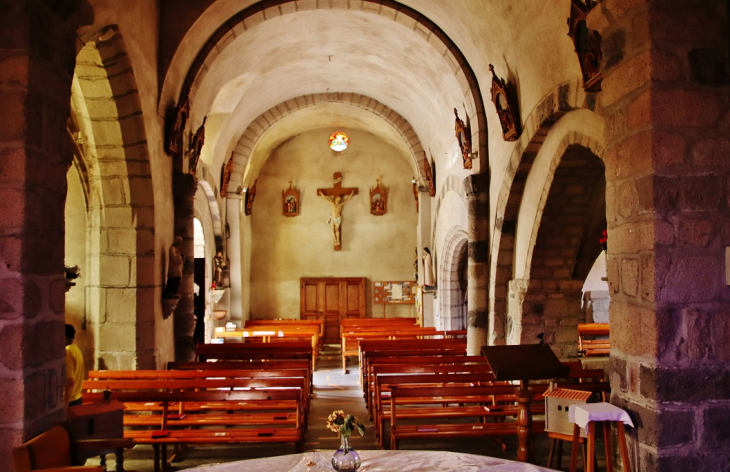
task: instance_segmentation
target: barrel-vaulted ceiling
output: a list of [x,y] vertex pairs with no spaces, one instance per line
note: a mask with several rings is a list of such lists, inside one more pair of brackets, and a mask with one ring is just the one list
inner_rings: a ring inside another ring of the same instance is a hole
[[[508,2],[481,0],[406,0],[400,3],[383,0],[283,0],[262,2],[231,0],[213,1],[183,36],[164,79],[160,106],[162,111],[177,101],[184,86],[191,86],[191,124],[194,130],[206,115],[206,143],[202,158],[220,176],[218,170],[231,155],[246,130],[265,112],[296,97],[335,92],[360,94],[391,109],[410,124],[426,153],[433,156],[441,170],[464,175],[454,134],[453,108],[457,108],[462,118],[470,117],[476,143],[481,132],[482,147],[487,143],[487,131],[493,167],[505,148],[490,98],[491,74],[487,66],[493,62],[498,74],[517,83],[523,116],[547,93],[557,85],[580,74],[565,24],[570,2],[566,0],[515,0]],[[376,115],[370,116],[360,108],[325,104],[292,114],[262,135],[249,162],[237,163],[248,168],[246,174],[257,172],[274,147],[288,138],[311,129],[341,126],[365,128],[391,142],[398,137]],[[418,163],[423,156],[409,156],[409,147],[401,145],[404,157]]]

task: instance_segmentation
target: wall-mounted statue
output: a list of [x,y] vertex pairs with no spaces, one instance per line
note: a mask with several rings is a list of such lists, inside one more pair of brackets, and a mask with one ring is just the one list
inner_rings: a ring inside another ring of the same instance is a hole
[[455,135],[458,141],[462,156],[464,169],[472,169],[472,142],[470,126],[468,116],[466,124],[459,118],[457,109],[454,107],[455,121]]
[[428,185],[429,191],[429,195],[433,198],[436,194],[436,189],[435,166],[435,162],[431,162],[426,156],[423,164],[426,178]]
[[600,67],[602,57],[601,44],[601,36],[597,31],[588,29],[586,22],[586,16],[588,9],[594,5],[592,1],[587,5],[579,0],[572,0],[568,23],[569,29],[568,34],[574,44],[576,52],[578,56],[583,78],[583,82],[584,90],[588,92],[597,92],[601,90],[602,73]]
[[418,188],[418,187],[417,183],[414,178],[413,185],[413,192],[415,200],[417,214],[420,210],[419,207]]
[[321,196],[329,202],[331,206],[331,212],[327,221],[331,226],[333,232],[334,242],[334,250],[338,251],[341,250],[341,235],[340,230],[342,219],[341,211],[344,205],[355,195],[359,194],[359,189],[355,188],[346,188],[342,187],[342,173],[337,171],[334,175],[334,184],[332,188],[323,188],[317,189],[317,195]]
[[189,117],[190,109],[190,105],[188,97],[186,96],[175,108],[171,123],[168,127],[168,134],[165,146],[165,150],[169,156],[174,156],[180,154],[183,149],[183,138],[186,125]]
[[177,298],[179,288],[183,272],[183,267],[185,259],[182,249],[182,237],[176,236],[172,244],[169,249],[167,280],[165,287],[163,298]]
[[233,156],[231,156],[226,163],[223,169],[221,178],[220,195],[223,198],[227,197],[228,192],[228,188],[230,181],[232,169],[233,160]]
[[190,148],[189,169],[189,173],[192,175],[196,175],[198,163],[200,158],[202,149],[205,141],[205,124],[207,117],[204,118],[202,123],[191,140]]
[[387,213],[387,202],[388,192],[387,188],[381,186],[380,179],[376,179],[376,186],[370,189],[370,210],[371,214],[376,215],[383,215]]
[[504,139],[506,141],[515,141],[519,136],[521,129],[519,118],[518,107],[516,101],[516,97],[513,93],[512,87],[503,79],[497,77],[493,65],[490,63],[489,68],[493,75],[492,79],[491,96],[499,117]]
[[293,217],[299,215],[300,211],[300,190],[293,188],[293,182],[289,180],[289,188],[283,191],[282,192],[282,211],[284,216],[289,217]]
[[252,209],[254,202],[256,194],[256,187],[257,179],[251,188],[250,187],[246,193],[244,212],[247,216],[251,215]]

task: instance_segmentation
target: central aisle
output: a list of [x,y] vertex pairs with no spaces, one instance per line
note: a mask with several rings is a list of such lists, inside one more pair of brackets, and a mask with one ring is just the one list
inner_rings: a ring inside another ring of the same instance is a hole
[[335,410],[342,410],[347,414],[352,414],[357,417],[359,421],[365,425],[365,435],[361,438],[356,431],[351,437],[351,444],[356,449],[377,449],[377,444],[372,423],[368,419],[368,415],[359,380],[359,374],[355,359],[350,360],[349,374],[343,374],[341,364],[340,349],[339,345],[325,345],[321,350],[313,378],[313,395],[304,450],[317,449],[337,449],[340,443],[337,433],[328,430],[325,425],[327,417]]

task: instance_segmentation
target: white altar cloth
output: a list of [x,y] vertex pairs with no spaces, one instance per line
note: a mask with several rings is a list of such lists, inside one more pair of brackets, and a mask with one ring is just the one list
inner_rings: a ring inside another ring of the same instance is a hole
[[[534,465],[485,456],[439,451],[403,451],[357,450],[363,460],[358,472],[509,472],[546,472],[552,470]],[[335,450],[315,450],[299,454],[287,455],[268,458],[247,460],[221,464],[202,466],[193,470],[197,472],[334,472],[330,462]]]

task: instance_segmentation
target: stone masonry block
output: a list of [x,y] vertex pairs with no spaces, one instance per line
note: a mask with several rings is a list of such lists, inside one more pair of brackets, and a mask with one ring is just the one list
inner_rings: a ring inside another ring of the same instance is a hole
[[698,141],[692,148],[692,163],[699,166],[725,166],[730,152],[730,139],[724,138],[712,138]]
[[718,208],[722,199],[721,184],[721,178],[714,174],[709,174],[705,175],[686,175],[681,177],[680,182],[680,197],[679,202],[682,209],[690,211],[716,211]]
[[106,322],[99,326],[99,333],[98,342],[100,350],[110,352],[120,352],[129,351],[134,352],[136,348],[136,323],[124,323]]
[[632,297],[636,297],[638,294],[639,280],[639,264],[637,259],[623,258],[621,260],[621,287],[623,293]]
[[652,90],[652,114],[654,126],[689,127],[711,127],[716,123],[722,110],[723,98],[718,93],[703,91],[671,90]]
[[713,220],[697,219],[684,219],[679,222],[677,233],[678,244],[705,247],[712,241],[715,233]]
[[712,344],[710,333],[712,314],[700,309],[690,309],[686,311],[684,318],[687,357],[693,361],[704,359],[710,356]]
[[128,286],[132,283],[131,274],[130,259],[127,255],[116,256],[106,255],[100,261],[100,285],[111,287],[123,287]]
[[717,257],[709,255],[704,256],[688,255],[677,255],[671,256],[658,253],[656,257],[657,265],[657,276],[656,301],[666,303],[697,303],[713,301],[717,296],[721,279],[720,272],[722,261]]
[[135,323],[137,316],[137,300],[135,288],[110,288],[105,290],[106,298],[106,311],[104,321],[111,323]]
[[650,80],[651,76],[651,52],[647,50],[636,55],[626,60],[619,64],[603,79],[602,86],[603,90],[602,95],[602,102],[605,107],[609,106],[622,97],[633,91],[645,86]]
[[644,174],[652,171],[652,164],[649,158],[652,154],[653,146],[653,141],[651,132],[644,132],[629,137],[609,151],[604,161],[606,166],[606,177],[614,179],[620,179],[640,174]]

